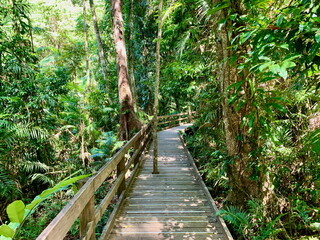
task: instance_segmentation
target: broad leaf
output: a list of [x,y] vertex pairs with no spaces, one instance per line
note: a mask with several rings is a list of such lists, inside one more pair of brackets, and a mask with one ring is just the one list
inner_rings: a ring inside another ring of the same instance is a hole
[[66,189],[69,186],[79,180],[91,176],[89,175],[82,175],[80,176],[75,177],[68,179],[66,179],[60,182],[52,188],[45,190],[39,195],[29,204],[25,208],[30,210],[30,211],[38,205],[47,198],[56,192]]
[[287,68],[291,68],[296,66],[296,64],[294,62],[287,60],[285,61],[281,64],[281,69],[282,67]]
[[22,200],[17,200],[8,205],[6,210],[9,218],[11,222],[22,223],[24,218],[25,212],[25,205]]
[[266,68],[270,66],[272,63],[273,62],[267,62],[262,64],[261,64],[259,68],[260,71],[262,71]]
[[9,225],[4,224],[0,226],[0,236],[3,236],[9,238],[13,238],[13,237],[15,233],[15,231],[8,226]]
[[269,66],[269,70],[275,74],[278,74],[280,72],[280,68],[279,64],[273,64]]
[[279,73],[280,76],[284,79],[286,79],[288,77],[288,73],[286,69],[286,68],[281,66]]

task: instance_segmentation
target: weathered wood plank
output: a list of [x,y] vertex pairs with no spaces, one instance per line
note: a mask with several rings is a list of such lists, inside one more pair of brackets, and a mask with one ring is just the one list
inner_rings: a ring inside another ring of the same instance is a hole
[[115,234],[111,234],[109,239],[112,240],[138,240],[136,239],[143,240],[173,240],[171,239],[178,240],[225,240],[225,235],[223,234],[198,233],[194,233],[186,232],[184,233],[139,233]]
[[229,239],[221,222],[213,222],[209,221],[214,215],[216,209],[212,208],[206,192],[204,191],[201,179],[195,170],[186,153],[183,145],[178,138],[177,130],[170,129],[159,133],[159,174],[155,175],[151,174],[152,170],[152,157],[148,157],[133,185],[128,189],[126,198],[120,210],[108,239],[132,239],[136,240],[141,239],[200,239],[222,239],[224,240]]
[[[187,227],[189,231],[190,228],[204,228],[217,229],[218,227],[213,224],[211,224],[206,221],[146,221],[142,222],[138,221],[122,221],[120,222],[116,222],[114,226],[119,229],[120,228],[125,228],[131,231],[133,230],[131,229],[147,229],[153,231],[156,229],[169,228],[178,229],[176,228],[182,229],[186,229]],[[221,227],[220,226],[218,231],[222,231]]]

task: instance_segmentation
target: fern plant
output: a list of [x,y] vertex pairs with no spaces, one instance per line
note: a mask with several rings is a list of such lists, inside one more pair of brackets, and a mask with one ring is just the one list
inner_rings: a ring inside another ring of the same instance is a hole
[[263,206],[260,201],[254,200],[250,200],[247,202],[248,208],[247,212],[239,208],[234,206],[229,206],[224,209],[218,211],[216,215],[223,217],[223,219],[232,225],[235,230],[242,238],[247,239],[255,240],[274,239],[278,239],[278,234],[285,232],[283,228],[279,223],[281,219],[285,214],[280,214],[274,219],[270,219],[264,216],[263,211]]
[[224,220],[231,224],[239,235],[243,237],[245,236],[248,231],[252,226],[252,224],[250,220],[251,219],[249,213],[246,212],[237,207],[233,206],[229,206],[224,209],[220,210],[216,213],[217,216],[221,216]]
[[3,165],[0,165],[0,198],[7,199],[11,199],[18,196],[20,193],[20,191],[16,183],[9,174]]

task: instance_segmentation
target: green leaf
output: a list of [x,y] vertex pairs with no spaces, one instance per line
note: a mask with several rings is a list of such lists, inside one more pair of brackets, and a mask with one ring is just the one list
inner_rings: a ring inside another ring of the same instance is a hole
[[12,238],[10,237],[5,237],[1,235],[0,236],[0,240],[12,240]]
[[296,66],[296,64],[294,62],[288,60],[284,61],[281,65],[281,69],[283,67],[287,69],[287,68],[291,68]]
[[262,64],[261,64],[259,68],[260,71],[262,71],[266,68],[270,66],[272,63],[273,62],[267,62]]
[[316,129],[315,131],[311,132],[311,133],[308,138],[307,144],[311,146],[311,150],[316,153],[319,154],[320,154],[320,129]]
[[238,104],[236,108],[236,111],[239,112],[246,102],[246,100],[241,100]]
[[279,45],[279,47],[285,49],[289,50],[289,45],[286,43],[282,43],[284,44]]
[[265,60],[269,62],[271,62],[271,59],[269,57],[263,56],[259,56],[259,58],[257,59],[261,60]]
[[252,118],[250,118],[248,122],[248,125],[251,129],[254,125],[255,118],[253,115]]
[[277,19],[276,24],[278,26],[280,26],[282,23],[284,18],[282,14],[280,14]]
[[278,64],[273,64],[269,66],[269,70],[275,74],[278,74],[280,71],[280,65]]
[[229,90],[233,88],[234,88],[236,92],[241,86],[244,82],[246,80],[243,80],[232,84],[228,86],[226,90],[228,91]]
[[287,112],[287,110],[281,105],[277,103],[268,103],[268,105],[273,107],[281,111],[282,112]]
[[6,210],[9,218],[11,222],[22,223],[24,218],[25,212],[25,205],[22,200],[17,200],[8,205]]
[[251,39],[252,34],[253,34],[258,30],[252,30],[254,31],[250,31],[242,33],[240,37],[240,44],[242,44],[246,42],[250,37]]
[[317,30],[315,37],[316,42],[319,43],[320,43],[320,30]]
[[0,236],[8,237],[9,238],[13,238],[13,237],[15,233],[15,231],[8,226],[9,225],[4,224],[0,226]]
[[280,76],[285,79],[288,77],[288,73],[286,69],[287,68],[285,68],[281,66],[279,73]]
[[320,231],[320,223],[318,222],[314,222],[316,223],[311,223],[310,225],[311,229],[315,230]]
[[211,9],[207,12],[208,15],[212,15],[221,10],[230,6],[230,2],[228,1],[224,1],[222,2],[221,2],[217,4]]
[[16,231],[16,230],[20,225],[20,223],[12,222],[11,221],[8,225],[9,227],[15,231]]
[[74,183],[72,186],[72,189],[75,195],[77,193],[79,189],[78,188]]
[[26,206],[26,209],[30,211],[32,211],[32,209],[33,209],[39,204],[43,201],[45,200],[45,199],[38,196],[36,196],[32,202]]
[[268,82],[269,81],[274,80],[274,77],[264,77],[266,78],[262,78],[259,82],[260,83]]
[[69,186],[79,180],[82,179],[86,178],[90,176],[90,174],[86,175],[83,175],[71,178],[68,179],[68,178],[60,182],[52,188],[45,190],[39,195],[29,204],[25,208],[31,211],[43,201],[49,197],[56,192],[66,189]]

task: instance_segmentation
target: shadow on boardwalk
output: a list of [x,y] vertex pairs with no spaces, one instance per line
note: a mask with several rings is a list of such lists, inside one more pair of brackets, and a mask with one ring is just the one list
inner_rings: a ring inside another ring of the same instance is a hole
[[191,125],[185,125],[165,130],[158,133],[159,149],[159,170],[160,174],[152,175],[153,157],[152,149],[146,157],[140,172],[125,199],[116,218],[112,231],[108,239],[138,240],[167,239],[187,239],[202,240],[233,239],[222,220],[214,217],[216,209],[213,202],[198,173],[192,160],[185,149],[179,137],[178,131],[182,130]]

